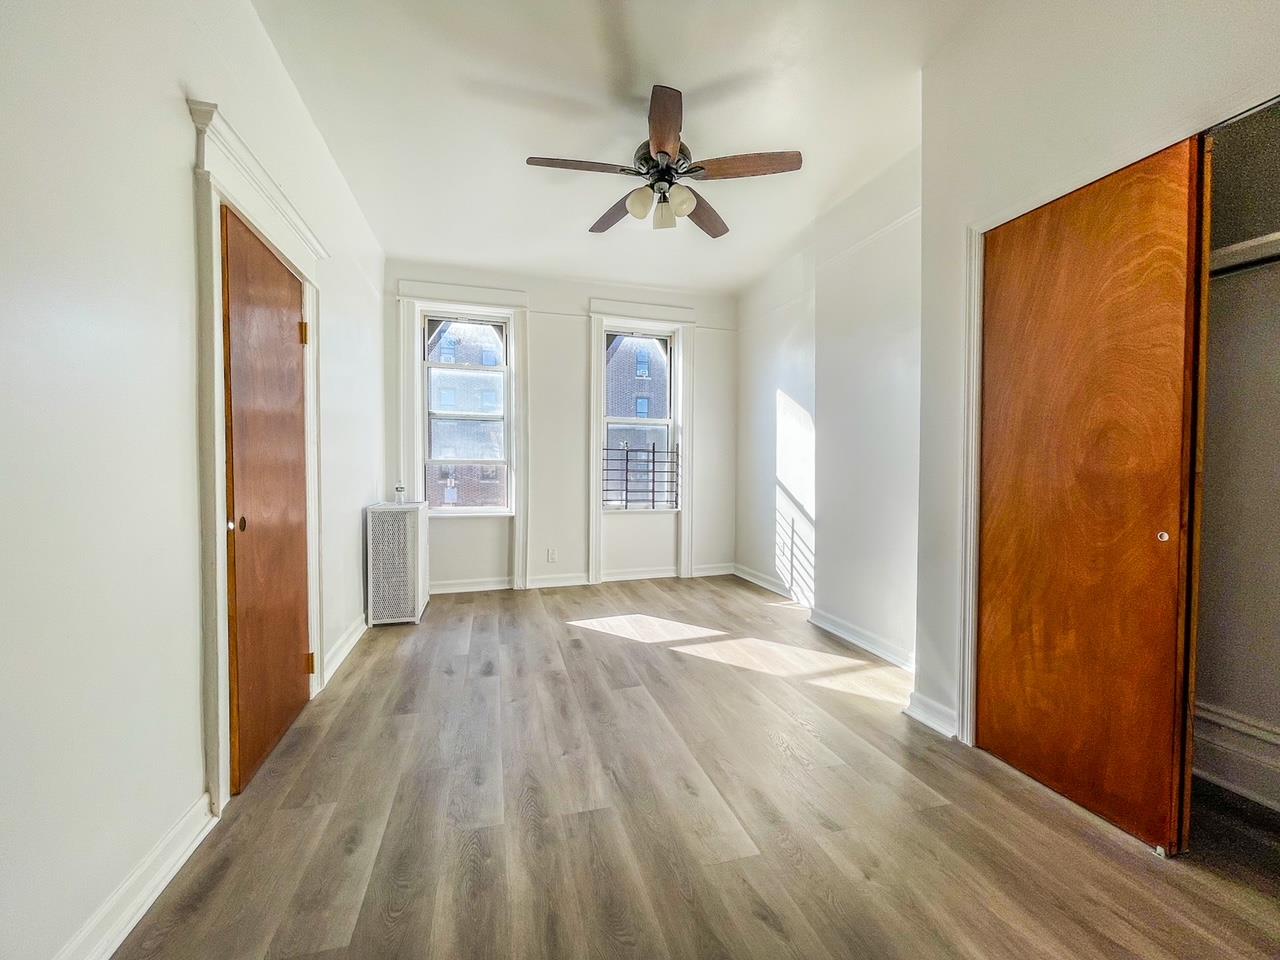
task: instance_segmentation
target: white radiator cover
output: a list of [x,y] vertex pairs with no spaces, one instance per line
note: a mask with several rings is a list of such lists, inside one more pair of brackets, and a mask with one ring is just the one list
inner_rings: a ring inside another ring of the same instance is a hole
[[366,508],[367,556],[367,622],[369,626],[390,623],[418,622],[429,600],[428,541],[428,508],[426,502],[401,504],[379,503]]

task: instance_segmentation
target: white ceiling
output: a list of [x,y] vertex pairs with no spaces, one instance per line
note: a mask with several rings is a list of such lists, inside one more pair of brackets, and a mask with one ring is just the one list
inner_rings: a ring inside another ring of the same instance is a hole
[[[974,0],[424,0],[255,0],[261,17],[388,256],[535,273],[712,290],[732,290],[759,274],[819,214],[919,143],[919,64]],[[684,139],[696,157],[797,148],[805,155],[801,172],[747,180],[709,182],[698,188],[732,228],[727,236],[713,241],[688,221],[667,232],[628,218],[603,235],[589,234],[590,223],[637,182],[623,177],[526,167],[525,156],[538,155],[627,163],[646,134],[647,96],[654,82],[684,90]]]

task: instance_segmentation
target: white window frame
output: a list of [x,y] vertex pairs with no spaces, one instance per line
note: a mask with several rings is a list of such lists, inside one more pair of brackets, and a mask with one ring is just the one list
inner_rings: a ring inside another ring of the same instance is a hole
[[[430,505],[429,516],[515,516],[515,473],[513,463],[513,404],[512,347],[513,325],[509,316],[495,317],[472,312],[425,310],[420,313],[422,352],[422,391],[421,395],[423,456],[421,461],[422,487],[424,494],[428,486],[427,477],[431,470],[440,466],[497,466],[507,472],[507,502],[505,506],[458,506]],[[504,363],[492,365],[435,362],[428,359],[429,323],[434,320],[476,323],[502,327]],[[503,373],[503,411],[501,415],[461,413],[457,411],[432,413],[430,409],[431,379],[433,370]],[[431,456],[430,428],[433,419],[493,422],[501,419],[503,426],[503,460],[482,460]]]
[[388,470],[387,492],[398,482],[404,485],[409,499],[423,501],[425,480],[423,344],[426,327],[423,315],[461,314],[487,320],[503,320],[508,324],[507,363],[509,369],[508,394],[509,427],[507,456],[511,472],[508,476],[510,511],[463,512],[456,509],[434,513],[433,519],[445,523],[472,523],[483,517],[510,517],[509,585],[517,590],[528,588],[529,471],[528,322],[528,295],[524,291],[427,281],[401,279],[396,282],[399,342],[397,354],[398,430],[399,450]]
[[590,483],[588,511],[588,581],[602,583],[604,517],[602,452],[605,438],[604,395],[606,333],[647,334],[670,338],[671,350],[669,375],[671,428],[670,442],[680,450],[678,508],[608,510],[610,517],[626,514],[639,518],[660,514],[675,514],[677,526],[676,572],[679,577],[693,577],[694,387],[694,352],[696,329],[693,310],[685,308],[591,298],[591,352]]

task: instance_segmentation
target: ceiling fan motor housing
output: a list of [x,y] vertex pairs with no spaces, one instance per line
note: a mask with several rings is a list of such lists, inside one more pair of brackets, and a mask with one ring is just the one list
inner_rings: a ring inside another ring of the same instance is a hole
[[650,180],[651,185],[660,179],[670,184],[692,166],[692,156],[686,144],[681,141],[678,156],[664,167],[652,157],[650,150],[650,141],[646,139],[637,148],[633,157],[633,166]]

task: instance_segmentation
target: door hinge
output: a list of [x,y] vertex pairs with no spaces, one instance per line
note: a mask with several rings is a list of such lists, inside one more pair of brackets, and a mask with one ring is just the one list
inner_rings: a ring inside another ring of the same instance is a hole
[[310,674],[315,674],[316,670],[315,652],[309,652],[306,654],[307,672]]
[[308,344],[309,340],[309,326],[307,321],[299,321],[299,330],[300,342],[304,345]]

